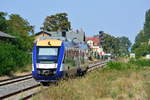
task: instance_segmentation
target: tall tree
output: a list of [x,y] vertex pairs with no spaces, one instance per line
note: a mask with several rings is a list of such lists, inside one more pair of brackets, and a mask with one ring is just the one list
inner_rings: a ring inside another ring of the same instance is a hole
[[147,42],[150,38],[150,8],[146,13],[145,18],[144,31],[146,38]]
[[146,13],[145,17],[145,21],[143,30],[140,31],[137,36],[136,36],[134,45],[132,47],[132,52],[136,53],[137,57],[144,56],[145,56],[145,55],[150,53],[150,48],[149,50],[150,46],[148,43],[148,42],[150,39],[150,8]]
[[69,21],[67,15],[68,17],[67,13],[59,13],[54,15],[48,16],[47,16],[43,24],[43,27],[41,27],[42,30],[47,31],[67,31],[71,29],[71,23]]
[[135,43],[147,42],[146,41],[146,37],[144,31],[145,30],[141,30],[138,34],[135,39]]

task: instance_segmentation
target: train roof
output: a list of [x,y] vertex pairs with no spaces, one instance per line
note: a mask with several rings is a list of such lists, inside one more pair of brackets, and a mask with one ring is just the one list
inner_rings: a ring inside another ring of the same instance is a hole
[[61,46],[62,42],[61,40],[49,39],[45,39],[47,40],[41,40],[37,41],[37,46]]
[[69,48],[67,49],[72,48],[76,48],[84,50],[89,48],[88,47],[87,44],[83,43],[80,43],[76,44],[72,42],[64,42],[65,48]]
[[[37,42],[37,46],[61,46],[61,44],[63,41],[65,48],[69,49],[70,48],[76,48],[84,50],[89,48],[88,47],[86,43],[80,43],[68,40],[66,38],[62,37],[41,37],[39,41]],[[48,42],[52,43],[52,45],[48,45]],[[60,43],[57,44],[58,41]],[[56,42],[56,45],[55,43]]]

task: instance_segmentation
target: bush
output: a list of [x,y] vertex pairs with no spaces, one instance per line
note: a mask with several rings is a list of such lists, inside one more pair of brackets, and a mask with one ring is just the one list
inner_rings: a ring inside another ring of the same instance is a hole
[[12,43],[3,42],[5,41],[0,41],[0,76],[3,75],[7,75],[14,71],[18,68],[21,67],[23,67],[32,61],[30,61],[31,59],[31,58],[29,54],[23,51],[18,49],[15,45],[10,44]]
[[15,62],[14,58],[12,54],[14,49],[14,46],[10,45],[11,44],[7,44],[5,43],[0,41],[0,75],[7,74],[13,69],[14,69],[16,63]]
[[141,68],[146,66],[150,66],[150,60],[146,59],[130,59],[130,61],[128,63],[120,62],[111,61],[107,63],[107,65],[105,69],[112,69],[119,70],[132,69],[141,69]]
[[111,61],[107,63],[107,65],[106,69],[110,69],[123,70],[133,68],[134,66],[129,63],[126,63],[120,62]]
[[150,66],[150,60],[148,59],[131,59],[129,62],[129,63],[134,64],[138,66]]

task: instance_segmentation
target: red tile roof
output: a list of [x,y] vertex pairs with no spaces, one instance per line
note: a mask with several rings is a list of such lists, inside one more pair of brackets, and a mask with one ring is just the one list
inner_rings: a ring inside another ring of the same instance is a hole
[[98,37],[88,37],[87,36],[86,41],[90,40],[93,41],[95,46],[99,46],[99,43],[100,41]]

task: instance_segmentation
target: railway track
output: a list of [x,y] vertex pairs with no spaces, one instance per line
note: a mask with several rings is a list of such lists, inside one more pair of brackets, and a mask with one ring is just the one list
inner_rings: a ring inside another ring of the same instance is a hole
[[[27,74],[29,75],[20,76],[12,79],[1,80],[0,83],[0,100],[6,99],[7,100],[18,100],[24,97],[26,95],[24,95],[26,91],[30,91],[31,94],[33,91],[34,90],[38,91],[35,89],[37,88],[41,85],[35,81],[32,77],[31,74]],[[35,94],[35,91],[34,92]]]
[[[25,100],[29,99],[34,95],[35,95],[40,92],[43,88],[43,87],[33,79],[32,78],[31,73],[30,75],[22,76],[17,78],[11,79],[0,81],[0,100]],[[98,62],[93,64],[89,64],[87,72],[93,71],[94,70],[98,68],[102,68],[107,62],[105,61],[103,62]]]
[[35,85],[21,89],[13,92],[0,97],[0,100],[25,100],[29,98],[38,93],[40,92],[38,91],[40,86],[40,84],[37,84]]
[[99,68],[101,68],[107,64],[107,61],[102,61],[104,62],[99,62],[92,64],[89,65],[88,68],[87,72],[89,72]]
[[33,78],[32,77],[32,75],[31,74],[27,74],[27,75],[20,76],[13,78],[2,80],[0,80],[0,86],[1,86],[14,83],[17,82],[29,79]]

